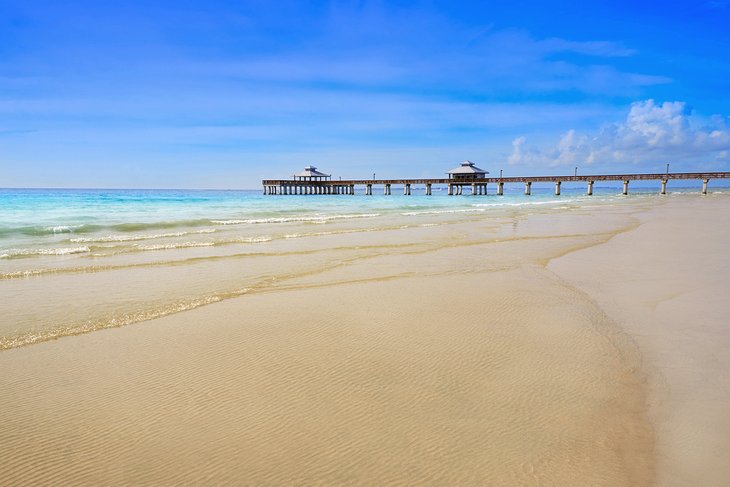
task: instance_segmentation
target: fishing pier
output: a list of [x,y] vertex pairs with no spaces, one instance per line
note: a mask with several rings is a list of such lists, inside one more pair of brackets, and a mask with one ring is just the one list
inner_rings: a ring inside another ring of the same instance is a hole
[[668,182],[672,180],[696,180],[702,182],[701,193],[707,194],[709,182],[714,179],[730,179],[730,172],[661,173],[611,174],[559,176],[487,177],[488,172],[478,168],[469,161],[464,161],[461,166],[450,171],[447,178],[387,179],[360,179],[332,180],[330,175],[319,172],[312,166],[307,166],[303,172],[294,175],[292,179],[271,179],[262,181],[264,195],[355,195],[355,187],[365,187],[364,195],[373,195],[373,187],[381,187],[383,195],[392,195],[392,186],[403,186],[403,195],[410,195],[412,187],[419,185],[425,187],[425,195],[432,195],[433,185],[447,186],[447,195],[487,195],[488,186],[493,185],[496,195],[504,195],[504,184],[524,184],[524,195],[531,195],[532,183],[554,183],[555,195],[561,195],[561,184],[565,182],[582,182],[586,184],[586,195],[592,195],[594,183],[600,181],[619,181],[623,183],[622,194],[627,195],[631,181],[653,180],[661,183],[659,194],[666,194]]

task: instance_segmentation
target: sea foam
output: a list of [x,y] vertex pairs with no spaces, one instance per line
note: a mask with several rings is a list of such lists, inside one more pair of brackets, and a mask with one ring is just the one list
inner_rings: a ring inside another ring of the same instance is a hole
[[304,222],[318,223],[342,219],[368,218],[380,216],[380,213],[366,213],[362,214],[345,214],[324,216],[324,215],[299,216],[295,217],[273,217],[267,218],[245,219],[212,220],[212,224],[223,225],[258,224],[273,223]]
[[30,256],[48,255],[49,256],[58,255],[56,256],[90,252],[90,248],[87,246],[78,246],[80,247],[64,248],[60,248],[40,249],[36,248],[14,249],[9,249],[0,254],[0,258],[8,258]]
[[69,239],[70,242],[79,243],[95,243],[118,242],[125,242],[157,239],[164,238],[173,238],[187,235],[216,233],[216,229],[204,229],[199,231],[181,232],[167,233],[147,235],[109,235],[101,237],[82,237]]

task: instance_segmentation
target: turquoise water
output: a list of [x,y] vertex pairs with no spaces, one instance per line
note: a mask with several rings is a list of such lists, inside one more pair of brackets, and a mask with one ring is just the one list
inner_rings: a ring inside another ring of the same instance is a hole
[[[374,219],[395,215],[403,217],[452,212],[485,212],[492,208],[578,201],[594,202],[608,198],[622,197],[619,186],[596,186],[594,196],[587,197],[583,186],[563,185],[561,196],[554,196],[553,185],[534,185],[531,197],[525,196],[521,185],[507,185],[504,196],[489,195],[485,196],[447,196],[444,188],[434,188],[434,196],[425,196],[422,188],[414,187],[412,196],[402,196],[400,188],[394,187],[391,197],[378,194],[378,188],[374,188],[375,195],[313,195],[265,196],[260,191],[162,190],[0,189],[0,261],[9,259],[93,252],[95,243],[98,251],[103,243],[182,238],[194,235],[213,235],[228,227],[270,228],[281,223],[324,223],[334,220],[361,218]],[[632,195],[656,193],[656,187],[632,188]],[[698,188],[674,188],[674,191],[694,191]],[[251,239],[257,238],[256,231],[247,233]],[[193,245],[218,242],[210,239]]]

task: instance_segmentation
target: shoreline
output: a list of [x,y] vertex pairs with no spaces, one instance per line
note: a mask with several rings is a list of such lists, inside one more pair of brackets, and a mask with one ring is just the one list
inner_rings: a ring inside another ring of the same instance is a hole
[[[572,238],[582,233],[577,228],[565,235],[549,231],[530,236],[505,228],[503,232],[494,230],[511,221],[516,223],[530,215],[552,215],[556,211],[580,209],[582,203],[570,199],[560,202],[537,201],[525,206],[496,208],[480,203],[463,208],[421,211],[414,217],[410,211],[377,219],[328,220],[326,230],[313,229],[308,222],[266,225],[261,230],[258,225],[234,225],[228,235],[215,237],[220,241],[209,241],[208,231],[202,235],[202,241],[180,243],[157,245],[161,249],[154,252],[135,252],[119,251],[114,243],[109,255],[101,254],[89,257],[71,255],[35,265],[24,260],[4,263],[8,272],[0,273],[0,285],[9,297],[0,309],[8,318],[8,323],[0,323],[0,350],[149,320],[247,294],[277,287],[302,273],[325,274],[342,263],[375,258],[383,254],[404,254],[433,251],[443,247],[502,243],[510,239],[537,238]],[[600,200],[588,207],[603,208],[607,201]],[[89,303],[84,306],[69,307],[67,303]],[[108,286],[112,279],[118,281],[120,286]],[[251,231],[268,237],[250,237]],[[475,232],[473,228],[484,228],[485,232]],[[126,246],[129,239],[125,237],[121,245]],[[458,235],[469,236],[470,243]],[[17,326],[8,327],[12,320]]]

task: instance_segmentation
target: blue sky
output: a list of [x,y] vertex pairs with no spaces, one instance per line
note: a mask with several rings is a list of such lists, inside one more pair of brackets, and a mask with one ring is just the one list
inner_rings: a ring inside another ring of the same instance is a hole
[[256,188],[263,177],[285,177],[308,163],[342,177],[436,177],[466,158],[495,173],[502,169],[507,174],[555,174],[581,172],[662,171],[668,161],[676,171],[730,170],[730,5],[727,1],[655,2],[586,1],[574,6],[561,2],[345,2],[187,1],[107,2],[0,0],[0,187],[115,187]]

